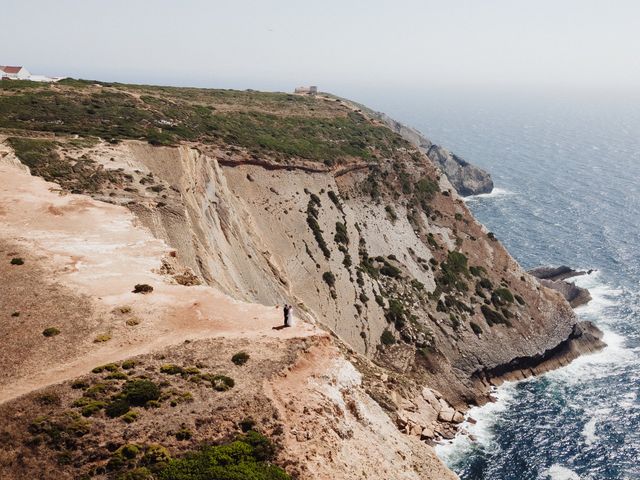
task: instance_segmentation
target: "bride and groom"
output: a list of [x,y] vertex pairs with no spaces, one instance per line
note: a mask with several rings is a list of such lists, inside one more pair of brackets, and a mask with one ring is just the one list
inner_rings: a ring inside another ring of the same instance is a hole
[[283,311],[284,315],[284,327],[289,327],[293,326],[293,323],[292,306],[285,303]]

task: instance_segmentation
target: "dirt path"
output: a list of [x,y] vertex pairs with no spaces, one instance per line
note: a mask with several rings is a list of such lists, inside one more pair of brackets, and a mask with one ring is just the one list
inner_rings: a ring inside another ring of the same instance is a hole
[[[33,256],[42,259],[39,264],[47,273],[47,280],[60,284],[79,295],[91,298],[97,312],[104,317],[99,321],[100,328],[108,328],[113,338],[103,343],[94,343],[92,337],[75,342],[65,342],[62,334],[55,338],[57,347],[65,349],[67,361],[60,360],[49,352],[51,343],[41,342],[39,347],[22,353],[39,359],[38,370],[23,374],[16,370],[10,381],[0,386],[0,403],[48,385],[68,380],[85,373],[98,365],[153,351],[189,340],[218,337],[259,339],[263,337],[292,338],[327,334],[310,324],[301,322],[292,328],[277,330],[272,328],[281,324],[282,309],[276,307],[238,302],[212,288],[204,286],[185,287],[171,282],[171,277],[159,273],[162,258],[171,252],[165,244],[137,225],[134,217],[126,208],[95,201],[86,196],[61,194],[56,185],[30,175],[11,162],[0,160],[0,239],[18,245]],[[131,306],[140,324],[133,328],[126,328],[122,319],[109,317],[107,313],[122,305]],[[145,295],[131,293],[135,284],[153,285],[153,292]]]

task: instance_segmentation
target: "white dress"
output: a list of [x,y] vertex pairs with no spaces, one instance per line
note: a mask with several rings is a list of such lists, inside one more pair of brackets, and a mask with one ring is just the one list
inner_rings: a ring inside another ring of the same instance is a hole
[[293,319],[292,308],[289,308],[286,315],[286,324],[288,327],[292,327],[294,324]]

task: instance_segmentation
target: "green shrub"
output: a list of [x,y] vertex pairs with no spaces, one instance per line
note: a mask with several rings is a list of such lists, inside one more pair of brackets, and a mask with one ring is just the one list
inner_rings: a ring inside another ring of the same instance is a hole
[[231,378],[227,376],[223,375],[213,375],[210,380],[212,387],[217,391],[227,391],[235,386],[235,381]]
[[334,288],[335,286],[335,280],[336,282],[335,276],[332,272],[328,271],[323,273],[322,277],[325,282],[330,288]]
[[250,418],[246,418],[241,421],[240,421],[238,425],[242,432],[247,432],[255,429],[256,423],[254,419]]
[[334,237],[334,241],[339,244],[343,244],[345,245],[349,244],[349,239],[346,226],[343,222],[336,222],[336,233]]
[[102,409],[107,405],[106,402],[91,400],[82,407],[81,412],[82,416],[89,417],[96,413]]
[[393,265],[390,264],[385,262],[385,263],[380,269],[380,273],[383,275],[394,278],[397,278],[401,276],[401,270]]
[[319,247],[327,259],[330,258],[330,252],[322,234],[322,231],[317,220],[318,218],[318,212],[317,208],[320,204],[320,200],[315,194],[311,194],[307,209],[307,223],[310,228]]
[[470,272],[473,276],[480,277],[484,274],[486,274],[486,270],[484,267],[480,266],[472,266],[468,268]]
[[128,370],[135,368],[136,364],[137,363],[133,360],[125,360],[121,365],[123,369]]
[[380,338],[382,344],[386,346],[392,345],[396,343],[396,340],[392,333],[387,329],[385,329],[382,334]]
[[97,383],[90,387],[85,391],[84,395],[92,398],[97,398],[101,396],[105,393],[112,389],[111,384],[101,383]]
[[145,467],[140,467],[127,472],[125,472],[117,477],[117,480],[153,480],[153,476],[150,470]]
[[45,329],[44,329],[42,333],[45,337],[51,337],[59,335],[61,332],[58,328],[54,327],[49,327]]
[[77,439],[90,432],[91,422],[82,418],[77,412],[69,411],[54,417],[45,416],[36,418],[28,427],[29,434],[38,435],[44,435],[47,443],[51,447],[59,450],[64,449],[73,450],[78,448],[78,444]]
[[107,364],[96,367],[92,369],[92,373],[102,373],[103,371],[114,372],[118,370],[118,365],[114,363],[109,363],[111,364]]
[[136,284],[132,293],[138,293],[147,294],[152,292],[154,288],[150,285],[146,284]]
[[130,410],[121,417],[124,422],[128,424],[132,423],[137,420],[137,419],[139,415],[138,411]]
[[181,374],[185,372],[183,368],[177,365],[173,364],[165,364],[160,367],[160,372],[165,374],[174,375]]
[[74,389],[84,389],[88,388],[90,384],[86,381],[82,380],[76,380],[71,384],[71,388]]
[[130,408],[129,402],[124,398],[119,398],[119,397],[112,400],[105,408],[105,412],[108,417],[113,418],[119,417],[129,412]]
[[466,291],[468,288],[463,278],[470,276],[467,266],[467,257],[462,253],[454,251],[450,251],[446,260],[440,264],[441,272],[436,277],[436,284],[443,291],[447,292],[453,290]]
[[95,343],[103,343],[108,341],[112,338],[111,334],[107,333],[103,333],[96,336],[93,341]]
[[59,405],[60,403],[60,396],[54,393],[44,393],[42,394],[41,394],[36,397],[36,401],[42,405],[46,405],[48,406],[55,405]]
[[500,287],[502,288],[497,288],[493,293],[499,297],[503,302],[513,303],[514,299],[514,298],[511,292],[506,288]]
[[19,257],[14,257],[16,258],[12,258],[10,262],[11,265],[22,265],[24,264],[24,260],[23,259]]
[[493,286],[492,282],[488,279],[483,277],[479,282],[480,287],[485,289],[489,289],[489,290],[493,288]]
[[243,365],[248,361],[250,357],[248,353],[242,351],[233,355],[231,359],[234,364],[239,365],[237,366]]
[[[161,468],[169,463],[171,459],[169,452],[166,448],[159,445],[150,445],[146,447],[141,463],[144,465],[156,466],[160,465],[160,469]],[[177,480],[181,477],[168,477],[173,480]]]
[[414,194],[419,202],[422,203],[432,200],[436,193],[440,191],[439,188],[438,183],[433,180],[429,178],[423,178],[417,182],[414,187]]
[[504,324],[511,327],[511,322],[507,319],[499,312],[492,309],[486,305],[482,305],[481,310],[486,320],[488,325],[491,326],[495,324]]
[[470,326],[473,332],[477,335],[478,335],[482,334],[482,330],[480,326],[474,322],[470,322]]
[[227,480],[291,480],[289,476],[281,469],[268,463],[275,457],[275,447],[267,438],[256,432],[251,431],[238,437],[234,442],[215,446],[206,446],[198,451],[189,453],[182,458],[169,460],[167,465],[158,472],[157,476],[159,480],[209,480],[214,479]]
[[182,441],[191,439],[193,435],[192,431],[190,429],[183,427],[174,434],[177,440]]
[[376,279],[379,277],[379,271],[373,264],[371,259],[370,258],[366,258],[361,261],[360,266],[361,270],[368,274],[371,278]]
[[140,406],[144,406],[149,401],[159,399],[161,394],[160,388],[152,381],[144,379],[139,379],[126,382],[123,388],[122,393],[124,397],[131,405]]
[[128,379],[128,375],[123,372],[118,372],[120,371],[111,373],[105,377],[105,379],[110,380],[124,380]]
[[336,206],[341,213],[344,213],[342,204],[338,196],[334,191],[330,190],[326,193],[330,199]]
[[133,444],[126,444],[121,447],[117,450],[116,450],[115,454],[127,459],[133,459],[137,457],[140,452],[140,446]]
[[396,328],[399,329],[403,327],[406,319],[407,313],[402,302],[396,299],[389,299],[389,305],[385,312],[385,317],[388,322],[395,324]]

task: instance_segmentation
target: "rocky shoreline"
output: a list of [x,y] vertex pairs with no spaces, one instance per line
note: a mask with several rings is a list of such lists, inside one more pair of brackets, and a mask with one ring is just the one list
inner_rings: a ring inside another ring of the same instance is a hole
[[[567,365],[580,356],[597,352],[606,346],[602,339],[603,334],[592,322],[585,321],[576,323],[569,337],[554,347],[538,355],[519,357],[506,364],[480,370],[473,377],[478,389],[487,391],[508,381],[518,381],[545,373]],[[465,414],[473,405],[468,405],[464,408],[456,408],[448,403],[438,391],[425,387],[412,401],[400,400],[401,406],[395,414],[397,427],[406,434],[418,437],[429,444],[434,445],[441,441],[453,439],[461,430],[461,425],[465,421]],[[481,405],[495,400],[490,394],[483,398],[477,403]],[[470,423],[475,421],[471,418],[466,418]]]

